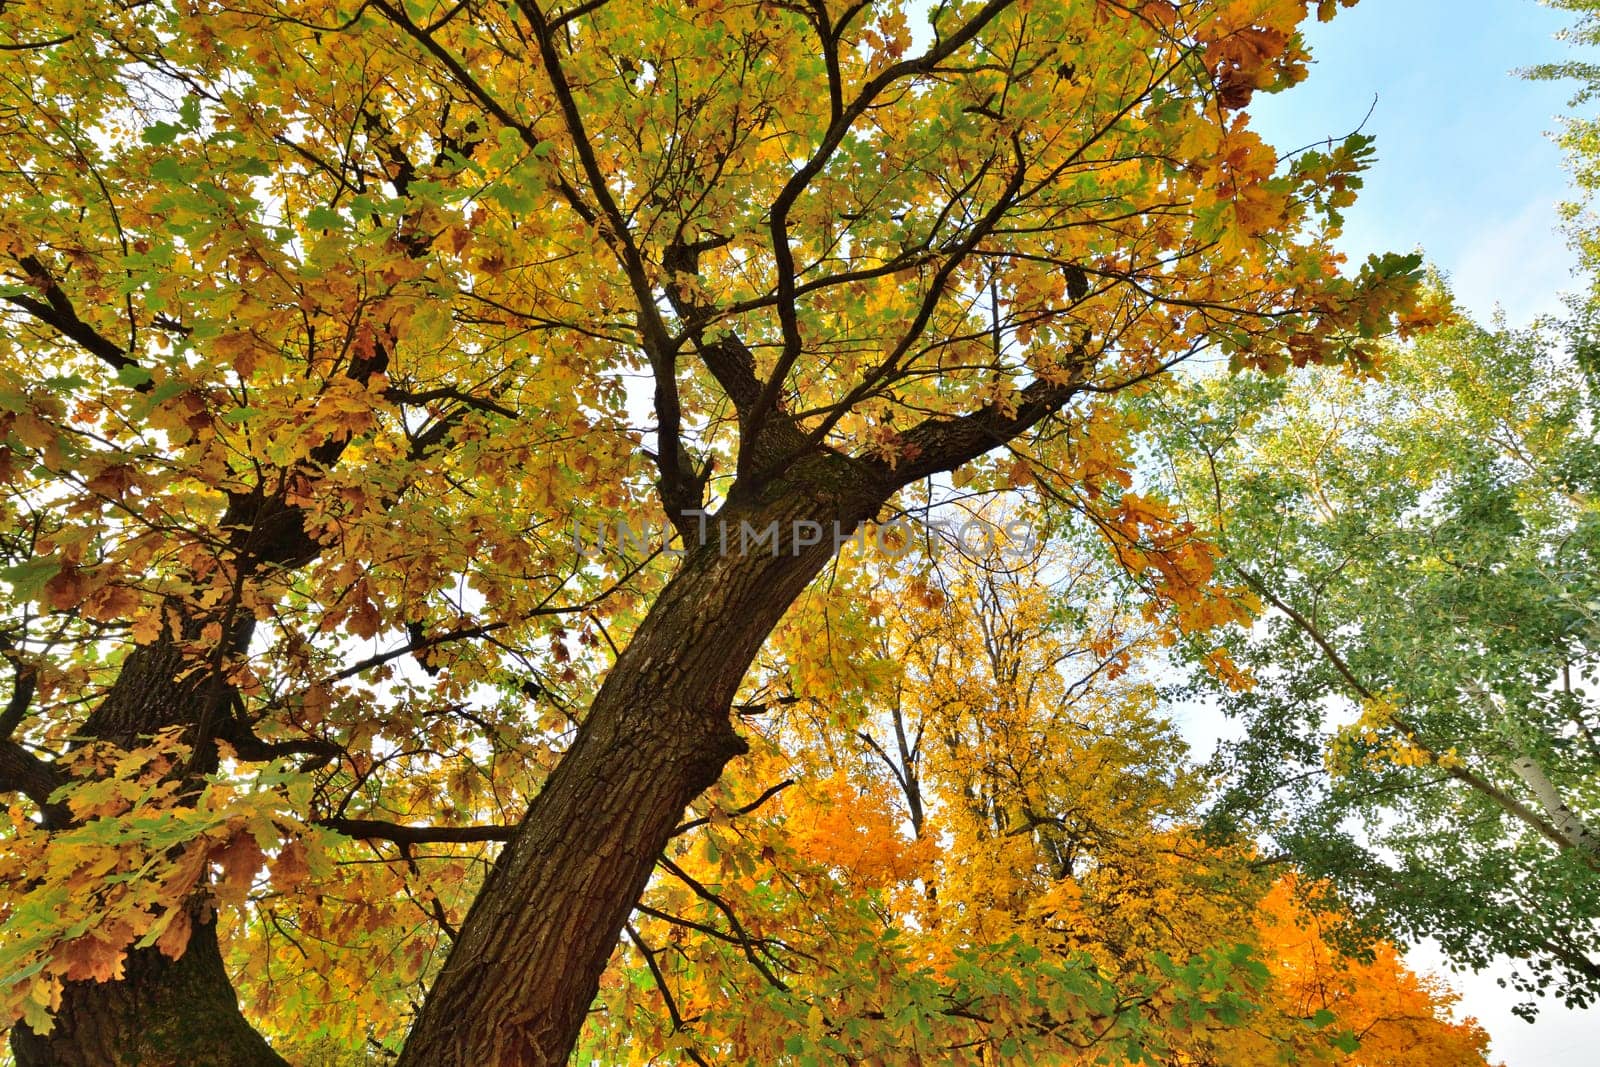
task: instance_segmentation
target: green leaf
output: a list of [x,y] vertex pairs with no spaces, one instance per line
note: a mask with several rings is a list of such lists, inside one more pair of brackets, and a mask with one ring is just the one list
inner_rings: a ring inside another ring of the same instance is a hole
[[60,571],[60,560],[50,557],[30,559],[21,563],[0,569],[0,579],[10,585],[14,599],[25,601],[36,599],[41,593],[46,583]]
[[150,175],[162,181],[178,184],[186,184],[193,176],[193,169],[173,157],[165,157],[154,162],[149,169]]
[[170,378],[155,388],[149,396],[150,404],[158,405],[188,391],[190,387],[188,383],[180,380]]
[[130,388],[137,388],[149,384],[152,380],[152,374],[143,367],[133,364],[128,364],[117,368],[116,375],[119,383]]
[[310,210],[305,217],[306,224],[309,228],[322,230],[335,229],[342,229],[346,224],[346,219],[336,210],[323,206],[319,206]]
[[179,126],[163,122],[158,122],[146,128],[141,132],[141,138],[146,144],[155,145],[164,145],[172,143],[183,130]]
[[45,381],[45,385],[48,390],[57,394],[68,395],[87,386],[89,384],[81,375],[75,374],[52,376]]

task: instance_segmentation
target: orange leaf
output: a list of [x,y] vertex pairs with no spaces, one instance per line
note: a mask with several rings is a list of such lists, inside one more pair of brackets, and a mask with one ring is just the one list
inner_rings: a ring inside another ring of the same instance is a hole
[[273,885],[280,890],[287,890],[306,880],[311,872],[304,843],[297,839],[289,842],[281,849],[271,866],[271,874]]
[[192,925],[188,909],[179,909],[173,915],[168,925],[155,943],[159,951],[170,959],[176,960],[181,956],[190,937]]
[[102,940],[93,933],[63,943],[58,951],[58,958],[66,967],[66,977],[70,980],[91,980],[99,982],[121,979],[124,975],[125,949]]
[[264,861],[265,857],[254,836],[247,832],[239,832],[224,847],[213,854],[212,859],[221,869],[221,881],[218,885],[219,896],[236,901],[243,901]]

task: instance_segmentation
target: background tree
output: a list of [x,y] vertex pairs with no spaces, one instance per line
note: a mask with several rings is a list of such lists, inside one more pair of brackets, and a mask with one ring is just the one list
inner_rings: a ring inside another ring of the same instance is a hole
[[[1464,321],[1387,354],[1378,379],[1358,381],[1313,372],[1292,386],[1257,378],[1196,382],[1151,408],[1193,517],[1214,516],[1227,527],[1224,572],[1258,591],[1268,611],[1263,624],[1230,646],[1260,687],[1221,700],[1244,720],[1246,736],[1218,761],[1233,783],[1214,816],[1219,828],[1262,831],[1306,871],[1337,885],[1373,927],[1436,939],[1459,963],[1481,969],[1501,955],[1521,963],[1508,982],[1524,993],[1553,993],[1573,1005],[1591,1004],[1600,990],[1600,854],[1596,850],[1597,719],[1594,701],[1596,488],[1594,295],[1570,300],[1568,316],[1519,330]],[[1582,115],[1568,119],[1561,136],[1579,192],[1588,199],[1596,188],[1597,126]],[[1587,199],[1568,208],[1569,232],[1592,284],[1597,230]],[[1532,69],[1533,77],[1578,79],[1576,106],[1591,102],[1600,77],[1593,63],[1577,60]],[[1580,18],[1566,36],[1581,45],[1599,41],[1593,0],[1555,0]]]
[[[669,851],[607,976],[581,1052],[602,1062],[756,1062],[810,1055],[862,1063],[993,1062],[1230,1064],[1427,1062],[1483,1065],[1487,1038],[1474,1023],[1448,1020],[1449,993],[1410,974],[1387,943],[1368,962],[1345,955],[1325,933],[1345,921],[1337,902],[1313,912],[1246,841],[1207,841],[1199,825],[1207,783],[1156,704],[1162,628],[1104,593],[1116,564],[1090,546],[1057,540],[1026,553],[969,556],[946,544],[933,564],[910,575],[846,558],[839,571],[879,625],[869,633],[835,632],[875,676],[856,699],[836,684],[753,717],[753,753],[712,794]],[[794,663],[782,629],[757,669],[776,674]]]
[[1192,416],[1177,470],[1196,508],[1224,516],[1229,566],[1269,607],[1264,625],[1232,647],[1260,687],[1223,698],[1248,731],[1222,760],[1235,784],[1215,815],[1221,824],[1263,829],[1311,875],[1331,879],[1383,925],[1414,939],[1434,937],[1456,960],[1480,969],[1500,954],[1522,962],[1512,981],[1521,991],[1552,991],[1572,1005],[1590,1004],[1600,986],[1600,852],[1595,834],[1600,769],[1595,698],[1597,461],[1592,384],[1577,358],[1584,341],[1549,324],[1523,331],[1458,324],[1393,351],[1379,381],[1310,373],[1288,389],[1266,380],[1196,383],[1178,403]]
[[[853,530],[911,485],[1014,443],[1021,468],[979,462],[980,487],[1033,476],[1144,546],[1128,559],[1176,606],[1208,601],[1161,514],[1104,484],[1129,444],[1102,402],[1215,345],[1246,366],[1363,362],[1410,294],[1414,259],[1378,258],[1347,278],[1327,243],[1363,158],[1349,149],[1280,163],[1239,112],[1254,92],[1291,85],[1305,73],[1300,1],[938,4],[916,34],[899,4],[459,3],[45,3],[0,7],[6,66],[0,86],[0,394],[12,697],[0,723],[0,787],[19,798],[5,842],[5,1001],[19,1063],[279,1063],[239,1012],[219,956],[216,905],[248,907],[246,926],[283,939],[255,986],[271,993],[281,967],[317,971],[353,1014],[391,989],[419,1004],[402,1065],[560,1063],[576,1040],[608,957],[689,803],[749,746],[728,713],[767,634]],[[683,553],[576,553],[571,528],[604,521],[669,527]],[[725,551],[720,530],[778,531],[775,550]],[[346,984],[356,954],[393,962],[376,990]]]

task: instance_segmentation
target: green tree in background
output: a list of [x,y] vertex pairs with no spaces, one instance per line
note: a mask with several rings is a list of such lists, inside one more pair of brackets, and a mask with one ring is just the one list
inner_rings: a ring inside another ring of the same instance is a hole
[[1551,990],[1573,1005],[1589,1004],[1600,989],[1600,669],[1600,457],[1590,380],[1575,357],[1582,340],[1549,325],[1518,331],[1459,323],[1393,352],[1380,380],[1312,372],[1290,381],[1191,384],[1173,401],[1188,429],[1168,439],[1179,458],[1173,469],[1191,505],[1212,515],[1222,532],[1229,567],[1261,597],[1267,616],[1231,650],[1258,684],[1223,700],[1245,723],[1247,735],[1219,758],[1232,780],[1214,814],[1217,824],[1260,829],[1310,874],[1326,878],[1381,923],[1416,939],[1435,937],[1456,960],[1481,968],[1499,953],[1524,962],[1513,980],[1521,990]]

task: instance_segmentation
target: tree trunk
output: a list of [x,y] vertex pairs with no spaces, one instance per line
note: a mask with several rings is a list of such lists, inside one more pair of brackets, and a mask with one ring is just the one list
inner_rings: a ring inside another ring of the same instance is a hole
[[[818,461],[823,478],[772,490],[764,506],[725,509],[719,520],[727,545],[714,525],[704,546],[690,554],[610,670],[575,740],[510,840],[475,902],[404,1049],[398,1067],[544,1067],[567,1062],[622,927],[690,800],[716,781],[727,761],[747,749],[730,722],[730,706],[753,658],[786,609],[834,554],[833,528],[848,531],[875,511],[889,491],[837,456]],[[741,544],[740,522],[762,531],[775,522],[780,535],[777,554]],[[825,528],[820,544],[794,549],[792,524],[810,520]]]
[[[66,983],[51,1032],[38,1035],[19,1022],[12,1031],[12,1048],[19,1067],[103,1067],[126,1064],[141,1067],[288,1067],[241,1013],[222,959],[214,922],[193,920],[191,938],[179,960],[170,960],[155,948],[129,949],[122,978],[106,982],[83,981]],[[168,635],[131,651],[107,696],[87,718],[80,736],[130,749],[155,731],[178,724],[198,724],[220,715],[229,690],[214,683],[207,673],[189,671],[192,664]],[[234,649],[245,646],[250,632],[248,619],[231,637]]]
[[[760,646],[796,597],[837,551],[837,540],[874,515],[898,487],[955,468],[1032,428],[1067,404],[1092,365],[1083,359],[1065,381],[1030,382],[1014,408],[987,407],[959,417],[932,417],[902,434],[899,463],[854,459],[809,444],[804,433],[779,412],[741,448],[752,472],[786,468],[787,473],[754,492],[742,472],[703,546],[689,554],[611,669],[574,741],[506,846],[476,899],[410,1034],[396,1067],[552,1067],[567,1061],[624,924],[689,801],[716,780],[727,761],[746,749],[731,725],[730,704]],[[745,417],[759,391],[748,354],[730,337],[699,349]],[[742,531],[776,526],[781,541],[771,555],[746,545]],[[819,527],[818,543],[802,548],[793,535],[798,523]]]
[[187,951],[174,962],[154,948],[131,950],[125,962],[125,978],[115,982],[70,982],[63,991],[62,1004],[49,1034],[37,1034],[19,1023],[13,1030],[11,1044],[17,1067],[289,1067],[242,1016],[222,961],[214,923],[195,919]]
[[1512,768],[1535,795],[1559,835],[1573,848],[1584,854],[1591,863],[1600,856],[1600,839],[1578,814],[1569,807],[1537,761],[1532,756],[1519,756],[1511,761]]

